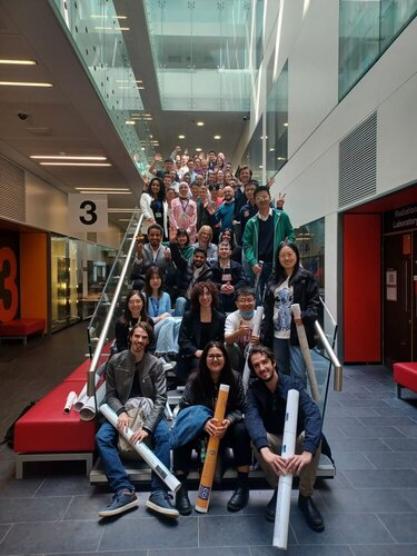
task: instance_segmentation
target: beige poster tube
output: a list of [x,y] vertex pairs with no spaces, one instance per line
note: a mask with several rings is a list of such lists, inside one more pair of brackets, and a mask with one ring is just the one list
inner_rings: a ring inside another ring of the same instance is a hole
[[[80,419],[83,421],[89,421],[93,420],[96,416],[96,406],[94,396],[93,397],[87,398],[84,404],[80,410]],[[106,384],[104,381],[96,391],[96,395],[97,405],[99,408],[105,397],[106,391]]]
[[320,400],[320,395],[318,387],[316,375],[309,347],[304,325],[301,320],[301,310],[299,304],[293,304],[291,307],[292,314],[295,322],[300,348],[306,365],[308,378],[310,386],[312,397],[316,402]]

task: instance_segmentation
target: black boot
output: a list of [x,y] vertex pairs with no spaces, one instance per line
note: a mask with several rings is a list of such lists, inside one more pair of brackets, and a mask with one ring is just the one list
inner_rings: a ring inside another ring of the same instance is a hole
[[324,530],[324,524],[323,519],[317,507],[314,502],[310,496],[307,497],[299,494],[298,505],[309,527],[316,532],[320,532]]
[[266,520],[270,522],[274,522],[275,520],[276,509],[277,497],[277,487],[274,491],[272,498],[271,498],[266,507],[264,515]]
[[188,495],[188,491],[184,483],[183,483],[179,489],[176,494],[176,503],[175,505],[180,514],[184,516],[190,515],[192,512],[192,507]]
[[248,473],[238,471],[237,483],[236,488],[234,492],[228,502],[227,507],[228,511],[232,512],[236,512],[241,510],[248,504],[249,496],[249,490]]

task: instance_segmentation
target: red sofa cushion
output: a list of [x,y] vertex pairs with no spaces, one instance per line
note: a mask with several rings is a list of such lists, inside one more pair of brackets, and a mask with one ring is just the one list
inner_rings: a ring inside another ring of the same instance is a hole
[[19,336],[28,336],[35,333],[39,332],[43,332],[45,328],[45,319],[35,318],[37,319],[18,319],[9,321],[5,323],[0,324],[0,336],[8,337]]
[[43,398],[32,408],[18,420],[15,426],[15,451],[20,453],[69,452],[76,452],[93,451],[95,446],[95,421],[87,422],[81,421],[79,414],[73,408],[68,415],[64,413],[64,406],[68,393],[73,390],[79,393],[81,382],[77,380],[66,380]]
[[417,362],[399,362],[393,364],[394,372],[394,381],[402,386],[403,386],[417,392]]

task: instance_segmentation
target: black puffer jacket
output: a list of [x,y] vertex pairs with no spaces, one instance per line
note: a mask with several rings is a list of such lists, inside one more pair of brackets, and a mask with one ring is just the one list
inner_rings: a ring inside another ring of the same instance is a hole
[[[292,275],[289,281],[289,286],[293,286],[293,303],[299,303],[301,310],[301,316],[304,325],[310,349],[315,346],[315,332],[314,323],[318,315],[317,311],[320,303],[318,284],[312,273],[303,268],[299,267],[295,274]],[[274,293],[276,288],[283,282],[277,282],[272,277],[267,286],[264,302],[264,317],[261,327],[261,342],[272,348],[273,343],[274,331],[273,321],[275,297]],[[294,320],[291,321],[290,343],[294,345],[299,345],[298,337]]]

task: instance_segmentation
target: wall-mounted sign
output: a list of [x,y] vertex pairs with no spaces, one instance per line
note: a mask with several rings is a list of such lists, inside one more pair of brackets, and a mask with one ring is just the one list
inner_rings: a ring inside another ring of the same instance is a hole
[[108,208],[106,195],[96,195],[68,194],[68,222],[69,226],[72,230],[92,232],[101,231],[106,231],[108,227]]
[[391,211],[384,214],[384,233],[400,232],[410,230],[417,229],[417,203]]

